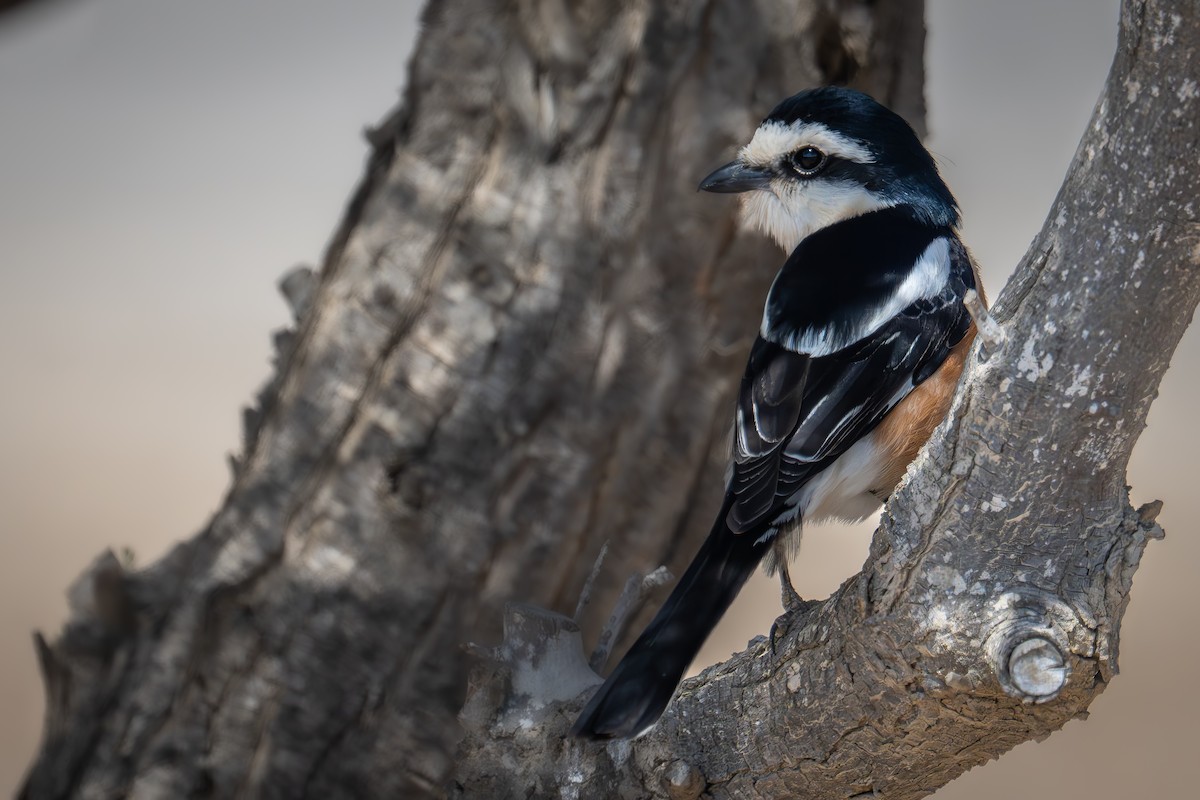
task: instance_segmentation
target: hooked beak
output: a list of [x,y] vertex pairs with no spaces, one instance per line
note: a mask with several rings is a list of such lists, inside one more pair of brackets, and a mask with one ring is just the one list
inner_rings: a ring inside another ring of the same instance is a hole
[[737,193],[767,188],[772,178],[772,173],[765,168],[749,166],[738,160],[736,160],[719,168],[704,178],[698,186],[698,190],[720,193]]

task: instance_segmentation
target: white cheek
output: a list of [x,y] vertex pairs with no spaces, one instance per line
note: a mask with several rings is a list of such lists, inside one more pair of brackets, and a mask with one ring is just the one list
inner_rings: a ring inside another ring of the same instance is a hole
[[777,179],[768,190],[756,190],[745,196],[742,215],[743,224],[769,234],[788,254],[807,236],[817,230],[847,219],[892,205],[857,184],[817,180],[801,183],[788,181],[785,185]]

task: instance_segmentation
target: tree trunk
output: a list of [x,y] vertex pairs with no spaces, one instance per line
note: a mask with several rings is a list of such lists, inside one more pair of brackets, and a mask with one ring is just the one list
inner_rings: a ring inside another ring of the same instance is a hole
[[603,541],[611,546],[584,625],[593,636],[628,574],[655,564],[683,565],[707,528],[717,501],[731,397],[767,285],[781,259],[772,244],[738,233],[731,204],[695,194],[696,181],[729,154],[774,102],[803,86],[846,81],[871,93],[919,125],[922,120],[922,4],[842,0],[685,2],[432,0],[402,106],[370,135],[374,155],[318,276],[293,272],[282,284],[298,315],[297,330],[279,336],[279,370],[246,417],[246,441],[229,494],[205,531],[145,570],[129,572],[105,555],[71,588],[72,618],[55,644],[36,642],[48,692],[45,740],[22,797],[297,797],[440,796],[453,767],[468,665],[463,642],[495,638],[504,602],[515,599],[569,612]]

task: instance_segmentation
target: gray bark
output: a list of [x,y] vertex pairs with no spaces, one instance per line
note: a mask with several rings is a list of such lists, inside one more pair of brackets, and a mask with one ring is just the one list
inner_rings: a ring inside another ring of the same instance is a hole
[[1196,158],[1200,32],[1193,24],[1194,2],[1125,2],[1117,56],[1103,94],[1046,225],[995,306],[1001,336],[980,343],[948,419],[888,505],[865,567],[825,602],[811,605],[773,656],[764,641],[685,683],[660,725],[636,742],[595,746],[561,739],[581,700],[542,704],[523,644],[544,643],[535,660],[555,653],[574,626],[546,617],[560,635],[529,639],[529,609],[514,609],[504,644],[478,668],[463,716],[468,731],[456,777],[460,796],[527,796],[719,798],[922,797],[967,769],[1030,739],[1043,737],[1085,711],[1117,671],[1119,624],[1146,540],[1163,534],[1154,521],[1161,504],[1130,508],[1124,470],[1171,354],[1200,300],[1200,226],[1195,205],[1200,189],[1200,163]]
[[279,334],[279,370],[246,417],[247,439],[228,495],[204,532],[136,573],[105,555],[72,587],[72,619],[54,644],[36,640],[48,694],[45,740],[22,797],[439,797],[452,770],[468,666],[462,643],[496,638],[504,602],[515,599],[569,612],[603,540],[611,547],[583,626],[594,637],[628,574],[659,563],[684,564],[716,507],[730,398],[778,256],[772,244],[738,233],[731,203],[695,194],[696,181],[726,157],[774,102],[803,86],[849,80],[921,125],[923,10],[918,0],[881,4],[850,0],[672,2],[433,0],[402,105],[369,135],[374,153],[318,276],[293,272],[281,287],[298,312],[297,329]]

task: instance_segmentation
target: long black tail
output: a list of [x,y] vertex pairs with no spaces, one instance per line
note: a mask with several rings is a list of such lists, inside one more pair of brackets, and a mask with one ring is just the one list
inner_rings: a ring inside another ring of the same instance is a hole
[[726,511],[724,507],[706,541],[661,609],[583,710],[572,729],[574,736],[598,739],[636,737],[653,725],[664,711],[685,671],[706,639],[770,547],[770,541],[756,542],[760,535],[754,532],[735,534],[726,525]]

